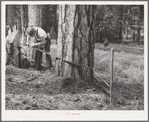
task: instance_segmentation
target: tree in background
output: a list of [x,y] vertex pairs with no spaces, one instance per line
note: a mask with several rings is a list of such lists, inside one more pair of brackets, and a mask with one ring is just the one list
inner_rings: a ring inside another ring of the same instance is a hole
[[53,37],[54,35],[56,39],[57,37],[58,26],[57,13],[57,5],[44,5],[43,8],[43,16],[42,14],[43,18],[42,20],[43,22],[42,27],[48,34],[50,32]]
[[[100,5],[102,6],[97,6],[96,27],[96,42],[103,42],[105,41],[104,38],[109,38],[107,39],[111,42],[115,42],[119,43],[123,41],[123,40],[125,36],[127,40],[128,38],[128,36],[132,36],[135,35],[131,32],[135,32],[132,26],[133,24],[134,26],[134,15],[137,20],[135,20],[135,25],[140,25],[140,24],[136,24],[141,21],[141,23],[145,20],[141,19],[143,18],[144,10],[143,12],[144,7],[140,5],[136,6],[128,5],[103,5],[105,6]],[[135,8],[139,8],[138,11],[134,12],[133,10],[134,6]],[[139,36],[136,36],[138,37],[137,40],[141,40],[139,38]],[[138,30],[138,34],[139,34],[139,28]]]
[[6,24],[8,28],[6,30],[6,58],[7,56],[6,60],[6,64],[10,64],[10,63],[17,67],[20,67],[21,66],[20,61],[21,63],[21,50],[19,46],[17,45],[20,44],[20,39],[21,35],[20,37],[21,29],[21,25],[20,10],[19,12],[20,6],[16,5],[7,5],[6,8]]
[[142,6],[133,6],[131,9],[131,14],[132,16],[131,20],[132,18],[131,27],[133,30],[133,40],[134,42],[138,42],[139,45],[140,43],[140,33],[142,22],[141,23],[142,18],[140,17],[142,17],[141,13],[142,11],[141,10]]
[[97,9],[98,12],[97,13],[96,23],[97,35],[100,35],[98,39],[98,41],[103,42],[104,42],[104,38],[108,38],[109,41],[112,42],[117,38],[121,38],[122,24],[122,20],[121,22],[122,14],[121,16],[122,11],[119,9],[122,7],[118,6],[106,5],[104,6],[99,6]]
[[[12,28],[14,24],[14,15],[15,11],[14,13],[15,7],[14,5],[6,5],[6,26],[8,26],[9,26],[12,32]],[[8,34],[8,30],[9,28],[7,27],[6,30],[7,28],[6,33],[6,37]]]

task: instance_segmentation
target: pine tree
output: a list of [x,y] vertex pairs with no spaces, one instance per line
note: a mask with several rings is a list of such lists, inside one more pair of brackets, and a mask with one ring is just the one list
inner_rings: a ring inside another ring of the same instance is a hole
[[[92,5],[93,6],[87,5],[59,5],[58,11],[59,15],[59,21],[58,26],[59,24],[58,33],[58,58],[63,59],[61,60],[57,60],[56,66],[57,74],[64,77],[72,77],[77,80],[77,79],[81,79],[87,82],[91,85],[93,84],[94,78],[94,74],[92,70],[94,66],[94,39],[95,41],[94,34],[95,30],[94,32],[95,9],[96,7]],[[65,62],[68,61],[67,63]]]

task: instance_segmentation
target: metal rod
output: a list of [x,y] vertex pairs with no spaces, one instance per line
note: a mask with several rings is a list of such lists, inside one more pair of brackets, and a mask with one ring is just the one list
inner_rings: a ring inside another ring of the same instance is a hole
[[81,65],[68,61],[61,58],[56,57],[56,60],[61,60],[69,64],[81,67],[86,67],[82,65]]
[[106,57],[99,62],[97,63],[100,63],[105,60],[109,57],[110,57],[110,55]]
[[35,47],[32,48],[35,49],[39,51],[47,54],[48,55],[50,55],[50,51],[49,53],[43,50],[39,49]]
[[99,75],[98,73],[100,72],[97,73],[94,69],[95,68],[92,68],[96,76],[97,76],[102,79],[105,84],[109,87],[111,86],[100,76]]
[[[35,47],[27,47],[30,48],[35,49],[39,51],[47,54],[48,55],[50,55],[50,52],[47,52],[43,50],[39,49]],[[22,46],[18,44],[17,45],[24,49],[23,46]]]
[[114,50],[115,49],[111,48],[111,67],[110,68],[111,72],[111,76],[110,89],[110,105],[112,105],[112,92],[113,78],[113,66],[114,54]]

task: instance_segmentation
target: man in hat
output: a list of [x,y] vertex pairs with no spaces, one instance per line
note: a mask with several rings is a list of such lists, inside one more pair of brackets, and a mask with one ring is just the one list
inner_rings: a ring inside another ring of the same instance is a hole
[[[35,47],[41,50],[43,50],[43,48],[44,48],[46,52],[50,52],[50,48],[51,40],[49,36],[51,35],[47,34],[46,33],[42,28],[40,28],[35,26],[31,26],[29,27],[28,27],[26,31],[27,39],[27,45],[29,45],[31,47]],[[35,53],[35,67],[37,70],[41,70],[42,56],[42,52],[38,50],[34,49],[36,50]],[[52,67],[51,56],[46,54],[46,66],[50,69]],[[35,41],[31,43],[28,41],[31,39],[33,39],[33,37]]]

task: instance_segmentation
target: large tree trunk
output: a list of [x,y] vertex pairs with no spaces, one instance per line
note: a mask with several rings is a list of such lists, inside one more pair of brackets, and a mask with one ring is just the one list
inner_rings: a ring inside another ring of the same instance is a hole
[[20,34],[16,27],[17,26],[13,26],[13,32],[10,31],[8,36],[6,38],[6,56],[7,54],[6,63],[7,65],[11,64],[17,67],[20,67],[21,63],[20,65],[21,59],[21,53],[19,45],[20,43]]
[[[42,6],[40,5],[28,5],[28,26],[29,26],[33,25],[38,27],[42,27]],[[27,56],[31,59],[34,59],[35,61],[35,56],[36,50],[32,49],[29,48],[27,52]],[[31,41],[30,39],[30,43],[32,43],[36,42],[36,41],[33,37]]]
[[25,36],[24,29],[24,11],[23,7],[25,6],[21,5],[20,6],[21,19],[21,29],[22,35],[22,39],[20,43],[23,45],[24,40]]
[[[77,79],[81,79],[87,82],[91,85],[93,84],[94,76],[92,68],[93,68],[94,64],[94,20],[95,6],[83,5],[59,5],[58,11],[59,13],[59,19],[58,38],[58,58],[60,58],[63,60],[58,60],[56,64],[56,69],[57,74],[63,77],[72,77],[77,80]],[[68,61],[82,66],[76,66],[73,64],[69,64],[64,61]]]
[[42,6],[40,5],[28,5],[28,24],[29,26],[34,25],[35,26],[42,27]]
[[[9,26],[12,32],[12,28],[14,24],[14,16],[15,16],[15,6],[14,5],[6,5],[6,24],[7,24],[7,26]],[[8,35],[8,30],[6,31],[6,36]],[[7,28],[8,29],[8,28]]]
[[26,44],[26,39],[27,41],[25,34],[26,29],[28,25],[28,6],[26,5],[20,5],[20,9],[21,21],[21,38],[20,42],[21,48],[21,55],[22,53],[21,58],[21,66],[22,68],[26,68],[30,66],[30,64],[27,58],[28,47],[27,49]]
[[7,5],[6,8],[7,12],[5,12],[9,15],[6,15],[6,22],[9,27],[8,28],[8,32],[9,32],[6,38],[6,52],[7,50],[6,55],[7,55],[6,64],[11,64],[17,67],[20,67],[21,59],[21,53],[19,45],[20,43],[20,39],[21,25],[20,16],[19,18],[20,11],[18,11],[19,7],[20,6],[14,5]]
[[5,34],[6,38],[6,63],[7,65],[10,64],[12,55],[13,55],[13,53],[12,48],[13,50],[12,45],[12,27],[14,24],[14,7],[16,6],[12,5],[6,5],[6,36]]

